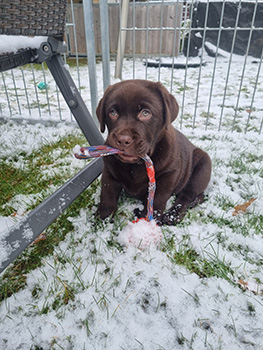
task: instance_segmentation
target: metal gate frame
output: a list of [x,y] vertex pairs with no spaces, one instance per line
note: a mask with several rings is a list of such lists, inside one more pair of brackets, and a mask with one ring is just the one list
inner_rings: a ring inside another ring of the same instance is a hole
[[[100,174],[102,170],[103,164],[101,158],[93,161],[81,171],[40,204],[16,225],[12,228],[5,239],[5,243],[7,256],[0,266],[0,273],[31,243],[87,188]],[[39,49],[23,51],[15,55],[6,55],[1,58],[0,70],[3,71],[25,64],[29,62],[40,63],[46,62],[49,69],[65,100],[90,145],[104,144],[104,140],[97,127],[82,98],[72,78],[64,64],[61,55],[65,50],[64,44],[59,40],[53,37],[49,37],[47,41],[42,43]],[[66,0],[56,0],[61,2]]]

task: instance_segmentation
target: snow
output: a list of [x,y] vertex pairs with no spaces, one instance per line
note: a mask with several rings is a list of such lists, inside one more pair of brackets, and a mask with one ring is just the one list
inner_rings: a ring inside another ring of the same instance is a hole
[[31,240],[32,242],[33,235],[33,231],[30,227],[29,225],[26,225],[22,233],[22,235],[23,239],[24,239],[30,242]]
[[[243,2],[254,3],[258,2],[258,3],[262,1],[262,0],[223,0],[222,2],[226,1],[225,2],[241,3],[243,1]],[[207,0],[198,0],[198,2],[208,2]],[[209,2],[214,2],[218,2],[218,0],[209,0]]]
[[[237,131],[231,132],[236,96],[233,92],[238,89],[242,57],[234,57],[225,108],[229,112],[223,119],[222,128],[218,130],[227,58],[218,57],[214,85],[215,93],[211,110],[212,115],[207,125],[206,116],[201,116],[206,107],[211,85],[212,58],[206,57],[207,65],[202,68],[201,88],[197,101],[195,94],[199,68],[191,68],[187,85],[191,99],[187,94],[183,113],[187,119],[183,120],[183,132],[198,146],[206,150],[210,154],[213,164],[213,174],[206,193],[209,200],[191,211],[190,218],[186,218],[183,224],[175,227],[162,227],[162,242],[141,245],[142,237],[150,238],[147,223],[129,224],[133,210],[140,204],[124,199],[119,206],[119,212],[124,213],[117,223],[103,222],[99,227],[94,224],[95,207],[90,210],[82,209],[78,217],[69,219],[75,228],[44,261],[43,266],[29,273],[25,289],[4,300],[0,305],[0,347],[7,350],[50,349],[125,349],[140,350],[203,349],[262,350],[263,338],[262,261],[263,244],[262,235],[255,231],[255,227],[249,220],[251,213],[259,219],[263,214],[263,179],[262,175],[263,135],[258,133],[262,117],[262,82],[258,81],[258,89],[254,105],[255,111],[247,134]],[[17,123],[11,121],[0,124],[0,158],[19,168],[27,167],[23,162],[23,153],[30,154],[38,148],[74,131],[74,127],[64,124],[52,125]],[[190,249],[219,268],[222,261],[233,271],[224,278],[218,276],[201,278],[176,262],[174,253]],[[11,200],[19,213],[18,217],[0,217],[0,257],[4,257],[8,252],[3,243],[8,229],[22,217],[28,203],[34,202],[39,196],[25,198],[18,195]],[[246,95],[252,94],[257,66],[251,58],[248,62],[244,83],[247,91],[242,91],[241,102],[243,109],[238,116],[237,123],[242,132],[247,124],[246,108],[250,103]],[[184,93],[178,88],[184,79],[184,71],[173,71],[174,84],[172,89],[181,106]],[[233,216],[234,206],[243,203],[252,197],[256,199],[244,214]],[[132,78],[133,62],[125,59],[123,79]],[[139,59],[135,66],[136,78],[145,78],[145,67]],[[172,70],[161,68],[161,80],[168,88]],[[68,167],[77,168],[83,166],[82,160],[75,160],[73,153]],[[148,78],[157,81],[158,69],[148,68]],[[246,163],[245,169],[238,172],[234,164],[238,161]],[[193,105],[198,102],[197,116],[193,127]],[[59,150],[54,150],[54,157],[63,170],[63,164],[59,164]],[[63,304],[63,298],[73,290],[73,297]],[[129,243],[124,231],[134,230]],[[102,96],[102,79],[99,79],[99,95]],[[43,170],[48,174],[55,171],[51,166]],[[94,195],[95,203],[99,202],[99,189]],[[53,83],[48,81],[50,92],[54,88]],[[25,237],[30,238],[30,230],[24,232]],[[180,126],[180,117],[175,123],[176,128]],[[173,239],[171,250],[166,248]],[[12,87],[12,81],[7,79],[8,86]],[[12,159],[16,153],[17,163]],[[98,64],[99,75],[102,66]],[[21,117],[28,117],[24,111]],[[140,229],[142,235],[136,235]],[[62,205],[66,198],[61,198]],[[230,205],[223,206],[224,201]],[[87,95],[84,89],[83,96]]]
[[73,153],[76,154],[81,154],[81,146],[80,145],[76,145],[73,149]]
[[156,59],[148,59],[142,60],[146,63],[145,64],[150,63],[163,65],[161,64],[167,64],[177,66],[182,66],[182,67],[187,65],[190,66],[193,64],[199,65],[202,63],[206,63],[201,61],[200,57],[188,57],[181,55],[183,56],[173,57],[175,58],[168,57],[164,57]]
[[205,47],[206,47],[215,55],[216,53],[221,56],[229,58],[230,56],[231,58],[231,53],[216,47],[216,46],[211,43],[207,41],[205,43]]
[[39,48],[42,42],[46,42],[48,38],[44,36],[28,37],[18,35],[12,36],[14,35],[0,35],[0,54],[11,53],[15,53],[21,49],[33,48]]
[[[30,128],[26,122],[20,123],[13,123],[11,122],[7,124],[1,124],[0,143],[0,157],[3,158],[11,156],[15,153],[19,157],[20,154],[31,154],[35,150],[47,143],[56,141],[58,138],[58,136],[62,137],[74,131],[74,127],[62,124],[55,127],[45,128],[42,124],[38,124],[31,128]],[[21,164],[14,164],[21,167]],[[47,135],[47,130],[49,131]]]
[[132,246],[143,250],[152,245],[156,246],[160,246],[163,237],[161,229],[157,226],[156,221],[152,220],[148,222],[144,220],[140,220],[136,222],[128,222],[127,226],[121,231],[118,237],[118,240],[121,245],[128,246]]
[[2,263],[2,262],[6,260],[12,250],[12,248],[7,245],[5,240],[8,234],[9,229],[10,230],[14,223],[13,219],[10,217],[0,217],[0,258],[1,256],[0,263],[0,267]]

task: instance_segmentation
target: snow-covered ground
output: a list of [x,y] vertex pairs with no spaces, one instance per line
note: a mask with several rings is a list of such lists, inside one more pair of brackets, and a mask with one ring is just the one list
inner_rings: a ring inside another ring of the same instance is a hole
[[[263,135],[258,133],[262,122],[263,81],[259,78],[251,119],[247,122],[259,64],[250,58],[247,63],[238,104],[240,108],[235,118],[235,111],[241,79],[243,57],[234,57],[231,67],[223,115],[220,121],[228,63],[228,58],[218,58],[215,74],[213,77],[214,60],[207,57],[206,67],[188,69],[187,77],[184,70],[160,69],[160,79],[184,106],[182,114],[175,123],[176,128],[182,123],[182,130],[195,144],[208,151],[213,161],[213,175],[207,191],[208,200],[191,212],[182,225],[163,228],[163,244],[157,247],[153,245],[144,250],[131,246],[125,247],[122,251],[116,247],[125,217],[117,224],[106,222],[99,227],[94,225],[95,206],[90,212],[82,208],[79,217],[70,219],[75,228],[55,250],[54,255],[47,257],[42,267],[28,274],[26,288],[2,302],[0,306],[0,347],[7,350],[22,349],[86,349],[165,350],[184,349],[263,350],[263,291],[262,274],[263,250],[262,231],[257,226],[263,216],[263,147]],[[0,157],[9,157],[9,161],[22,150],[29,154],[33,148],[55,140],[62,133],[72,133],[72,127],[62,124],[58,126],[20,125],[9,123],[0,125]],[[175,262],[175,253],[181,252],[185,254],[187,250],[196,252],[202,260],[213,264],[218,273],[212,277],[202,278]],[[136,78],[145,78],[145,67],[140,60],[124,60],[123,79]],[[86,68],[81,66],[81,78],[82,94],[89,106],[88,88]],[[234,206],[252,198],[256,199],[248,208],[246,213],[233,216]],[[138,203],[123,201],[120,205],[120,212],[125,212],[128,219]],[[51,77],[48,90],[52,101],[51,108],[55,115],[56,95]],[[157,81],[159,73],[158,68],[147,68],[147,78]],[[20,99],[23,118],[28,116],[26,99]],[[62,302],[63,295],[72,289],[74,295],[67,304]],[[2,115],[7,116],[8,112],[4,95],[1,95]],[[99,95],[102,96],[101,64],[98,68]],[[1,229],[15,219],[1,217]],[[214,90],[209,114],[206,112],[212,85]],[[62,120],[69,114],[61,100]],[[19,69],[16,75],[16,83],[19,88],[22,77]],[[6,85],[12,88],[12,77],[6,73]],[[30,76],[31,72],[24,70],[29,84],[33,85]],[[228,266],[228,271],[223,279],[222,266]],[[95,204],[99,199],[99,189],[95,194]],[[71,69],[73,76],[77,78],[77,70]],[[44,112],[42,117],[50,118],[49,113]],[[72,154],[72,163],[79,167]],[[242,133],[248,125],[248,134]],[[198,79],[201,83],[197,92]],[[22,168],[24,164],[16,164]]]

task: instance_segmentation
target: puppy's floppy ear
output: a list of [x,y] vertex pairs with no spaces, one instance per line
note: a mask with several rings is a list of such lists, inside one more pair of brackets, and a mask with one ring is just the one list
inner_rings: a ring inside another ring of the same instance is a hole
[[104,110],[103,106],[104,108],[104,96],[99,102],[99,103],[96,109],[96,114],[100,124],[100,129],[103,134],[105,130],[105,123]]
[[107,98],[107,95],[111,89],[111,86],[108,86],[108,87],[105,91],[104,95],[99,102],[99,103],[96,110],[96,114],[100,124],[100,129],[102,133],[105,131],[106,118],[105,111],[105,106]]
[[166,88],[160,83],[159,82],[157,83],[159,91],[160,92],[164,108],[164,125],[165,125],[167,129],[169,125],[175,120],[178,115],[179,110],[179,106],[174,96],[170,94]]

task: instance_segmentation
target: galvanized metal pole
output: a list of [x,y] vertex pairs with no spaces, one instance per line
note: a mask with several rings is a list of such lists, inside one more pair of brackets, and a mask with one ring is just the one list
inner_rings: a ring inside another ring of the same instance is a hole
[[96,110],[98,98],[97,89],[96,63],[95,46],[94,32],[93,15],[92,0],[83,0],[84,20],[85,26],[86,40],[87,52],[88,64],[89,74],[90,90],[91,98],[92,116],[96,121]]
[[109,30],[108,9],[108,0],[100,0],[99,4],[100,8],[100,19],[101,41],[102,55],[103,77],[103,84],[104,92],[108,86],[109,84],[110,86],[110,58],[109,37]]
[[[182,29],[183,17],[182,4],[179,4],[179,0],[177,0],[177,3],[173,5],[175,6],[174,21],[173,41],[172,60],[171,78],[170,87],[170,92],[172,95],[173,91],[173,86],[174,66],[174,60],[175,56],[178,56],[178,51],[180,50],[180,46],[178,50],[177,48],[177,53],[176,50],[176,46],[178,42],[178,35],[180,39],[182,35],[181,34]],[[180,16],[180,28],[179,28],[178,27],[178,16]],[[179,32],[178,33],[178,28],[179,30]],[[179,44],[180,45],[180,41]]]
[[145,79],[147,79],[148,65],[149,49],[149,17],[150,19],[149,12],[149,0],[147,0],[147,6],[146,23],[146,49],[145,66]]
[[28,94],[28,90],[26,85],[26,81],[24,72],[23,67],[20,67],[20,70],[22,74],[23,84],[24,86],[24,90],[27,102],[27,109],[29,113],[30,116],[31,114],[31,110],[29,100]]
[[33,83],[35,94],[36,99],[37,103],[38,110],[39,114],[40,119],[41,117],[41,111],[39,98],[37,89],[37,85],[35,75],[34,67],[32,63],[31,64],[31,70],[33,79]]
[[80,80],[79,63],[78,48],[77,38],[76,29],[75,17],[74,8],[73,0],[70,0],[71,11],[72,17],[72,22],[73,34],[75,50],[76,60],[77,65],[78,81],[78,86],[80,94],[81,94],[81,88],[80,90],[81,85]]
[[184,85],[181,108],[180,123],[180,127],[182,130],[183,124],[183,119],[185,102],[186,94],[186,87],[188,68],[187,70],[189,57],[190,48],[190,44],[192,31],[192,27],[194,12],[195,11],[194,4],[194,0],[192,0],[191,6],[190,9],[190,26],[188,34],[187,48],[186,55],[186,67],[184,75]]
[[161,7],[161,15],[160,32],[160,37],[159,54],[159,59],[158,76],[158,81],[160,81],[161,71],[161,62],[162,52],[163,36],[163,28],[164,12],[164,0],[162,0]]
[[225,99],[226,101],[228,82],[229,80],[231,67],[235,44],[237,32],[241,9],[242,8],[241,3],[242,0],[239,0],[239,2],[237,8],[237,12],[234,30],[230,55],[229,59],[227,72],[225,80],[225,85],[223,97],[222,106],[221,111],[219,124],[218,131],[220,131],[222,125],[224,108],[225,104]]
[[201,77],[202,69],[202,65],[204,50],[204,45],[206,38],[207,24],[208,20],[209,6],[209,0],[207,0],[205,17],[204,22],[204,28],[202,42],[201,51],[201,55],[200,59],[201,59],[199,70],[198,81],[196,91],[195,107],[193,119],[193,128],[195,128],[197,113],[198,106],[198,102],[200,87]]
[[[254,88],[251,100],[251,104],[249,108],[249,112],[248,116],[247,121],[245,132],[246,133],[248,129],[250,119],[252,111],[253,111],[253,105],[255,98],[256,93],[258,85],[258,81],[261,76],[260,74],[261,68],[261,67],[263,64],[263,48],[262,48],[260,61],[259,61],[257,73],[255,76]],[[259,134],[261,133],[263,124],[263,117],[262,115],[262,120],[260,125]]]
[[242,88],[246,66],[248,56],[249,52],[250,45],[252,37],[253,30],[255,23],[256,14],[257,10],[258,0],[256,0],[256,2],[254,4],[254,8],[253,17],[251,21],[251,25],[248,39],[246,52],[245,55],[243,67],[238,92],[237,100],[236,104],[234,117],[232,125],[232,132],[233,132],[235,127],[237,114]]
[[[125,49],[126,37],[126,31],[128,20],[129,0],[122,0],[121,15],[120,27],[119,32],[119,36],[117,54],[116,63],[115,74],[115,78],[123,79],[122,78],[122,66]],[[122,29],[125,28],[124,30]]]
[[4,74],[2,73],[4,72],[1,72],[2,76],[3,83],[6,97],[8,105],[10,116],[12,116],[12,110],[10,102],[9,95],[7,89],[7,87]]
[[206,129],[207,131],[209,120],[210,110],[213,92],[214,80],[215,80],[216,72],[216,68],[218,56],[218,51],[221,38],[221,36],[223,25],[224,14],[225,6],[225,2],[222,3],[222,4],[220,20],[219,27],[217,42],[216,50],[215,55],[214,62],[214,66],[213,70],[212,79],[210,90],[210,94],[209,99],[207,111],[206,125]]
[[133,4],[132,9],[133,18],[132,23],[133,23],[132,36],[132,47],[133,65],[133,79],[135,79],[135,50],[136,32],[136,13],[135,0],[133,0]]

